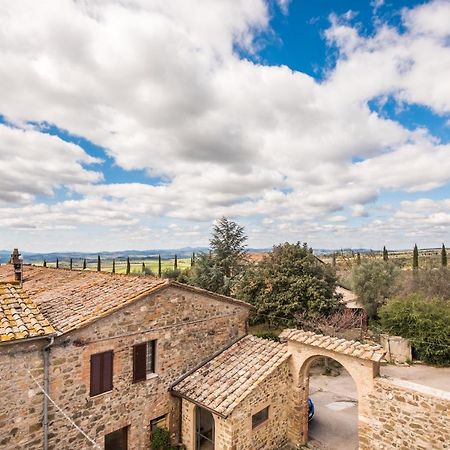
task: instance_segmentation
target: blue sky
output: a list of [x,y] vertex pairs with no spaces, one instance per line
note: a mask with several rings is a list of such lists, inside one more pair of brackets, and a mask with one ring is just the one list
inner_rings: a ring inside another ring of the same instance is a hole
[[443,0],[428,1],[246,0],[230,2],[213,1],[202,6],[186,1],[135,0],[127,5],[120,2],[77,4],[64,0],[55,9],[51,2],[9,2],[9,15],[0,12],[0,26],[7,38],[0,43],[2,62],[0,76],[0,248],[18,247],[30,251],[149,249],[207,245],[211,223],[223,214],[245,225],[252,247],[267,247],[282,241],[308,241],[314,248],[381,247],[397,248],[438,246],[448,240],[450,224],[450,45],[450,3]]

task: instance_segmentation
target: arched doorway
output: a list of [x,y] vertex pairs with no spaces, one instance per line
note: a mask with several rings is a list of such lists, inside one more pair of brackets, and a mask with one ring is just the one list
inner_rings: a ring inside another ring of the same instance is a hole
[[[306,420],[307,428],[306,434],[308,441],[314,443],[321,448],[331,448],[335,450],[358,450],[358,394],[356,384],[349,372],[338,362],[334,359],[316,356],[310,358],[305,367],[305,388],[309,391],[305,394],[312,400],[314,407],[314,416],[310,421]],[[326,359],[327,365],[323,365]]]
[[215,429],[214,418],[211,412],[206,409],[196,405],[195,410],[195,450],[214,450],[215,446]]
[[348,372],[356,385],[358,405],[357,411],[358,419],[358,439],[365,434],[371,415],[369,397],[374,388],[374,378],[379,375],[379,364],[384,355],[384,350],[380,345],[373,343],[366,343],[318,334],[301,330],[287,329],[280,336],[281,340],[287,343],[288,350],[291,355],[290,361],[293,378],[293,384],[291,396],[291,406],[289,419],[288,436],[289,441],[295,445],[305,445],[308,441],[308,414],[309,374],[311,365],[317,357],[328,357],[340,363]]

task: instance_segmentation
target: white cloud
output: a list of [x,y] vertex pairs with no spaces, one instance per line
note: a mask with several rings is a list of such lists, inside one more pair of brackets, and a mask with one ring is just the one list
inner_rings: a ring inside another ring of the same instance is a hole
[[58,137],[40,133],[32,129],[19,129],[0,124],[0,165],[1,169],[0,186],[0,201],[11,203],[29,202],[37,195],[52,195],[57,188],[66,187],[71,188],[75,185],[85,185],[102,180],[102,173],[84,167],[101,161],[88,155],[80,147],[62,140]]
[[[285,224],[287,228],[308,222],[309,230],[343,233],[350,225],[344,223],[346,211],[357,218],[369,215],[370,206],[383,191],[426,191],[450,182],[450,148],[422,130],[410,130],[369,110],[368,101],[393,96],[400,102],[424,104],[440,115],[450,111],[450,85],[446,79],[450,69],[450,51],[446,43],[450,14],[447,3],[439,0],[401,13],[407,30],[403,33],[382,24],[373,37],[364,37],[350,23],[355,13],[351,12],[343,19],[334,16],[326,37],[337,46],[342,57],[323,83],[285,66],[264,66],[239,57],[236,46],[250,53],[257,53],[256,35],[270,26],[268,6],[263,0],[212,1],[200,4],[184,1],[134,0],[34,2],[9,0],[0,5],[1,30],[0,113],[24,129],[0,128],[0,156],[6,165],[1,166],[0,197],[10,204],[0,211],[0,227],[18,227],[12,216],[24,216],[24,210],[13,211],[14,201],[27,202],[28,216],[36,229],[95,225],[142,226],[148,219],[193,220],[207,223],[223,214],[246,220],[264,221],[261,233]],[[149,174],[164,177],[161,185],[98,183],[102,180],[92,159],[79,147],[25,126],[28,121],[50,123],[103,147],[121,169],[145,169]],[[59,187],[67,187],[76,197],[48,204],[35,201],[36,195],[51,195]],[[278,0],[278,5],[286,14],[290,1]],[[372,7],[379,8],[384,2],[377,0]],[[11,148],[16,158],[8,160]],[[328,219],[334,223],[319,225]]]

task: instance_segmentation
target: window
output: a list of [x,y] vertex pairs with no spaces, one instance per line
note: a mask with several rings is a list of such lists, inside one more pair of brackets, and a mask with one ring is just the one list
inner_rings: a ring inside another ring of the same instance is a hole
[[120,429],[109,434],[105,435],[105,447],[104,445],[105,450],[127,450],[128,446],[128,426]]
[[256,428],[257,427],[269,419],[269,406],[267,406],[267,407],[256,413],[257,414],[252,415],[252,429]]
[[138,344],[133,346],[133,381],[134,383],[145,380],[148,374],[152,374],[155,372],[156,344],[156,340],[152,340],[144,343]]
[[90,387],[90,395],[94,396],[104,392],[111,391],[113,386],[113,351],[109,351],[91,355]]
[[150,421],[150,430],[152,434],[158,428],[167,428],[167,415],[162,415],[164,416],[161,416]]

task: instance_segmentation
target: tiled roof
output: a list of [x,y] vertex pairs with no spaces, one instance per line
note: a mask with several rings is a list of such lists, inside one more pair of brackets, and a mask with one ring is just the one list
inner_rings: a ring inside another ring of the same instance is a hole
[[[142,277],[87,271],[72,271],[65,269],[58,269],[30,266],[24,266],[23,287],[44,315],[57,330],[63,333],[78,328],[111,312],[133,301],[138,297],[151,293],[160,285],[165,285],[163,280],[148,276]],[[10,265],[0,266],[0,279],[11,279],[12,269]]]
[[383,358],[385,352],[382,346],[376,343],[364,344],[360,342],[352,340],[340,339],[336,337],[332,337],[311,332],[306,332],[302,330],[286,329],[280,335],[281,340],[289,340],[311,346],[320,348],[334,352],[373,361],[378,362]]
[[[142,297],[171,286],[209,296],[218,300],[250,308],[252,306],[244,302],[193,287],[150,276],[138,276],[89,271],[73,271],[66,269],[58,269],[24,265],[23,288],[56,330],[65,333],[81,327],[102,317]],[[2,265],[0,269],[0,281],[7,281],[13,279],[13,270],[11,265]]]
[[286,345],[253,336],[246,336],[192,373],[182,379],[172,387],[173,392],[183,397],[215,412],[224,417],[230,415],[236,406],[252,392],[272,371],[289,358]]
[[47,335],[54,333],[55,331],[46,318],[42,314],[38,308],[29,298],[23,289],[15,283],[0,282],[0,342],[9,341]]

